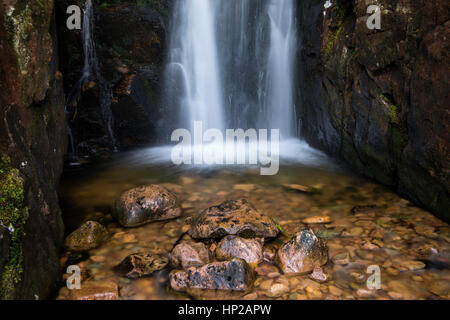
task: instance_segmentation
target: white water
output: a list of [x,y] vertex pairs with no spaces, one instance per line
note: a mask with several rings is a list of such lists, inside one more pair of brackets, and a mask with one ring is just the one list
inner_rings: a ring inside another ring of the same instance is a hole
[[295,133],[294,127],[295,119],[295,109],[293,99],[293,87],[295,59],[296,34],[294,22],[294,0],[271,0],[268,6],[268,13],[270,20],[271,31],[270,50],[267,69],[268,69],[267,84],[266,90],[267,94],[266,107],[268,111],[269,128],[275,128],[280,129],[281,136],[285,138],[292,137]]
[[177,36],[172,44],[171,61],[168,67],[170,77],[180,78],[182,91],[179,103],[179,111],[182,126],[192,130],[194,121],[202,121],[205,128],[211,128],[224,129],[224,124],[222,102],[222,94],[219,73],[214,20],[215,16],[215,1],[205,0],[184,0],[178,2],[175,11],[182,14],[176,17],[174,23],[178,24]]
[[[310,166],[330,166],[330,162],[324,154],[311,148],[304,142],[296,138],[294,86],[295,77],[297,34],[295,26],[295,0],[177,0],[174,10],[173,22],[165,87],[167,118],[174,118],[174,114],[178,115],[178,120],[172,129],[185,128],[193,132],[194,121],[202,121],[205,130],[211,128],[222,129],[279,129],[281,137],[280,149],[276,154],[284,164],[295,163]],[[173,145],[143,150],[133,155],[133,161],[137,165],[150,162],[155,163],[171,163],[170,155]],[[245,146],[208,144],[198,145],[194,144],[190,149],[194,158],[197,151],[225,154],[239,147],[250,150],[258,150],[259,145],[249,144]]]
[[241,128],[245,129],[254,128],[279,129],[283,138],[295,137],[295,111],[293,86],[294,76],[296,40],[295,15],[295,0],[178,0],[174,8],[172,33],[169,52],[170,56],[166,76],[166,110],[171,110],[165,117],[174,118],[174,114],[179,116],[173,128],[182,128],[192,129],[194,121],[203,121],[205,128],[230,129]]

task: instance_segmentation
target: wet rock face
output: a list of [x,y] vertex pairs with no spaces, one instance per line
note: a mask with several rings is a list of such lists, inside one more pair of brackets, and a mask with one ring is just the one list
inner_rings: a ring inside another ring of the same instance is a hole
[[150,185],[137,188],[124,192],[116,202],[115,207],[115,215],[122,226],[127,227],[134,227],[155,221],[162,221],[176,218],[180,216],[182,212],[175,195],[164,187],[156,185]]
[[100,246],[103,241],[107,238],[108,232],[105,227],[97,222],[92,221],[88,221],[68,236],[65,241],[65,245],[68,250],[77,251],[84,251],[96,248]]
[[276,225],[272,219],[257,212],[244,198],[240,200],[232,200],[226,201],[220,205],[211,207],[205,210],[197,217],[194,220],[189,231],[189,235],[195,239],[221,238],[228,235],[237,235],[246,238],[252,238],[256,237],[267,238],[273,238],[277,236],[279,231]]
[[[102,6],[103,2],[93,1],[95,21],[94,34],[97,55],[99,62],[99,70],[107,85],[111,90],[111,96],[104,94],[97,78],[92,85],[85,86],[71,103],[68,109],[71,116],[71,124],[78,156],[88,156],[92,160],[99,160],[113,153],[113,143],[120,149],[145,146],[155,142],[159,126],[164,120],[159,113],[159,95],[163,69],[166,38],[166,30],[170,0],[146,1],[138,4],[134,1],[107,1],[108,6]],[[74,85],[80,79],[84,61],[83,55],[82,32],[61,27],[58,31],[62,52],[61,57],[66,93],[70,93]],[[56,14],[59,26],[65,26],[66,10],[69,5],[76,4],[83,7],[85,0],[61,0],[56,2]],[[109,101],[114,121],[109,129],[109,121],[101,106],[104,101]],[[114,142],[109,135],[109,130],[113,132]]]
[[[0,258],[0,273],[3,279],[0,284],[0,294],[6,299],[35,299],[35,295],[42,299],[46,298],[56,289],[55,282],[60,273],[58,253],[63,243],[63,228],[57,193],[57,185],[62,169],[62,161],[65,151],[66,142],[64,106],[64,96],[61,74],[58,70],[58,53],[54,25],[54,1],[16,1],[0,0],[0,120],[0,150],[1,158],[9,158],[12,167],[18,170],[23,181],[23,205],[27,207],[27,219],[21,227],[27,236],[13,240],[9,237],[0,238],[1,255],[7,252],[3,247],[20,246],[21,254],[13,260]],[[13,270],[22,271],[17,277],[11,273],[6,272],[5,266],[9,264],[15,265]]]
[[315,266],[321,266],[327,263],[328,259],[328,249],[324,241],[319,238],[310,230],[303,230],[295,235],[291,240],[278,250],[276,258],[276,262],[282,271],[286,274],[297,274],[308,273],[314,270]]
[[217,246],[216,251],[216,258],[219,260],[230,260],[234,258],[244,259],[251,267],[255,267],[263,261],[263,239],[245,239],[240,237],[234,236],[227,236],[221,240]]
[[170,264],[173,268],[178,269],[186,269],[192,267],[199,267],[208,263],[212,261],[211,253],[207,246],[199,241],[199,243],[193,242],[182,242],[175,247],[172,251],[170,255]]
[[450,167],[448,156],[450,146],[448,106],[450,82],[448,75],[450,69],[449,48],[450,22],[450,5],[447,0],[425,1],[381,0],[376,2],[382,7],[382,30],[369,30],[366,25],[368,1],[333,1],[334,5],[323,14],[324,8],[315,0],[307,0],[299,3],[299,28],[303,35],[303,47],[299,53],[300,79],[300,89],[302,103],[298,113],[302,121],[302,133],[312,145],[344,159],[357,171],[394,188],[401,194],[424,206],[446,220],[450,219],[448,208],[450,201],[448,174]]
[[168,258],[162,255],[150,253],[138,253],[127,256],[116,268],[119,272],[124,274],[126,278],[134,279],[152,275],[154,272],[159,271],[165,268],[168,264]]
[[183,271],[174,270],[170,274],[170,283],[173,290],[187,292],[197,289],[204,290],[236,291],[245,292],[251,288],[253,277],[252,271],[245,261],[235,259],[235,260],[223,262],[214,262],[198,268],[193,267]]

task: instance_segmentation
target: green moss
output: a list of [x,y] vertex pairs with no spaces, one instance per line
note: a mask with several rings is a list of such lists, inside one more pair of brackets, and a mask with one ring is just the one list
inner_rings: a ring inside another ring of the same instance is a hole
[[20,176],[18,169],[11,167],[9,158],[1,157],[0,162],[0,223],[10,230],[11,236],[9,254],[9,261],[2,270],[0,282],[0,299],[11,299],[14,289],[14,285],[18,283],[21,279],[23,258],[21,242],[24,235],[24,226],[28,218],[28,208],[23,205],[24,197],[23,180]]
[[344,25],[342,25],[334,32],[330,33],[328,40],[326,44],[324,53],[325,57],[328,57],[331,53],[340,37],[341,34],[344,29]]
[[384,102],[388,109],[388,114],[390,121],[391,125],[392,124],[400,125],[401,122],[400,117],[400,109],[392,100],[394,99],[392,99],[387,96],[383,94],[380,95],[380,96],[383,102]]

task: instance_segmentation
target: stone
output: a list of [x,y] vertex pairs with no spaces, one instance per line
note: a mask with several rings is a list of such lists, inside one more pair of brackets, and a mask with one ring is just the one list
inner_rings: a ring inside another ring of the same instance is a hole
[[176,218],[182,215],[182,210],[178,203],[176,196],[164,187],[157,185],[149,185],[140,187],[124,192],[115,203],[115,215],[121,225],[125,227],[135,227],[143,225],[150,222],[167,220]]
[[448,299],[450,298],[450,281],[446,280],[437,280],[432,283],[429,288],[429,291],[434,294],[440,296],[441,298]]
[[316,266],[321,266],[327,263],[328,259],[328,249],[324,241],[316,236],[311,229],[307,229],[298,233],[277,251],[276,263],[285,274],[298,274],[311,272]]
[[309,299],[321,299],[323,295],[321,291],[320,292],[320,287],[312,286],[307,286],[305,289],[307,295]]
[[118,285],[114,281],[108,280],[104,280],[100,281],[93,281],[81,282],[81,290],[69,290],[68,300],[118,300],[119,294]]
[[349,233],[353,236],[360,236],[362,233],[363,235],[364,229],[360,227],[355,227],[351,229],[350,229]]
[[401,261],[400,264],[401,266],[406,268],[411,271],[414,271],[423,269],[427,266],[423,262],[415,260],[404,260],[406,261]]
[[239,200],[232,200],[226,201],[219,205],[208,208],[195,218],[189,231],[190,236],[195,239],[207,239],[211,238],[215,239],[230,235],[237,235],[246,238],[252,238],[256,237],[267,238],[273,238],[277,236],[279,231],[274,221],[270,218],[257,212],[244,198]]
[[314,189],[314,188],[297,184],[283,184],[283,187],[288,190],[302,193],[315,193],[319,190]]
[[255,185],[253,184],[237,184],[233,186],[233,189],[236,190],[242,191],[249,192],[255,189]]
[[332,296],[336,296],[338,297],[342,295],[343,293],[343,291],[335,286],[329,286],[329,290],[330,294],[334,295]]
[[267,276],[272,273],[278,273],[278,271],[279,271],[277,267],[270,263],[263,263],[256,267],[255,270],[256,273],[261,276]]
[[374,296],[375,295],[375,291],[364,289],[358,289],[356,293],[358,297],[363,298],[370,298]]
[[253,282],[253,274],[250,268],[244,260],[235,259],[231,261],[219,262],[215,262],[199,267],[192,267],[185,270],[174,270],[169,274],[171,288],[177,291],[185,292],[193,289],[208,290],[234,291],[244,292],[250,290]]
[[86,221],[83,225],[73,232],[68,236],[65,241],[65,245],[68,250],[77,251],[84,251],[94,249],[100,246],[104,240],[108,237],[108,232],[106,228],[102,225],[97,222],[93,221]]
[[187,241],[179,244],[175,246],[170,255],[170,264],[173,268],[178,269],[180,268],[185,269],[192,267],[199,267],[206,264],[211,262],[212,260],[211,252],[206,245],[200,242],[195,242]]
[[330,216],[312,216],[314,217],[309,217],[302,220],[302,223],[307,224],[327,224],[332,222],[332,220]]
[[163,269],[169,264],[168,258],[164,256],[159,254],[149,253],[136,253],[128,256],[116,267],[116,270],[123,274],[126,277],[130,279],[134,279],[152,275],[155,272]]
[[313,271],[310,275],[309,277],[314,280],[318,282],[322,283],[327,281],[329,277],[328,276],[323,270],[321,267],[317,266],[316,266]]
[[342,234],[339,231],[330,229],[321,229],[316,232],[317,237],[321,238],[325,240],[330,240],[338,237]]
[[272,298],[276,298],[281,296],[289,292],[289,287],[286,285],[282,283],[274,283],[269,289],[266,293],[267,296]]
[[244,300],[256,300],[258,298],[258,294],[255,292],[248,294],[243,297]]
[[251,267],[255,267],[260,264],[263,260],[263,239],[247,239],[236,236],[227,236],[221,240],[217,246],[216,251],[216,258],[219,260],[230,260],[234,258],[244,259]]
[[350,257],[348,252],[341,252],[332,257],[331,261],[332,259],[333,264],[338,265],[346,265],[350,263]]

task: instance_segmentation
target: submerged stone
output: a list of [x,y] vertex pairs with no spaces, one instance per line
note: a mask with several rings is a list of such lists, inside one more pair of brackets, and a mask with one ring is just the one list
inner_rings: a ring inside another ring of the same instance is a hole
[[311,272],[317,266],[321,266],[327,263],[328,259],[328,249],[324,241],[316,236],[311,229],[307,230],[304,230],[298,233],[277,251],[276,262],[283,272],[289,274],[298,274]]
[[228,235],[237,235],[246,238],[252,238],[256,237],[267,238],[273,238],[277,236],[279,231],[274,221],[270,218],[257,212],[244,198],[239,200],[232,200],[226,201],[219,205],[211,207],[205,210],[197,217],[194,220],[189,231],[190,236],[195,239],[221,238]]
[[230,260],[234,258],[244,259],[251,267],[255,267],[263,261],[263,239],[247,239],[236,236],[227,236],[221,240],[217,247],[216,252],[216,258],[219,260]]
[[93,221],[87,221],[83,225],[73,232],[67,237],[65,241],[65,245],[68,250],[77,251],[84,251],[94,249],[101,245],[102,242],[106,239],[108,235],[108,231],[104,226],[97,222]]
[[120,224],[126,227],[134,227],[155,221],[162,221],[176,218],[180,216],[182,212],[175,195],[164,187],[157,185],[150,185],[132,189],[123,193],[116,202],[115,207],[115,214]]
[[119,295],[117,283],[109,280],[105,280],[101,281],[89,281],[81,283],[81,290],[70,290],[68,297],[69,300],[118,300]]
[[150,253],[136,253],[128,256],[116,267],[117,271],[124,274],[124,276],[130,279],[134,279],[152,275],[154,272],[159,271],[166,267],[168,264],[168,258],[162,255]]
[[170,255],[170,265],[174,268],[178,269],[179,268],[186,269],[192,267],[199,267],[208,263],[212,261],[211,253],[207,246],[200,242],[196,243],[196,242],[187,241],[179,244],[173,249]]
[[234,291],[244,292],[250,290],[253,280],[253,274],[246,261],[235,259],[231,261],[219,262],[215,262],[199,267],[191,267],[184,271],[175,270],[170,273],[170,284],[172,288],[177,291],[188,292],[195,289],[206,290]]

